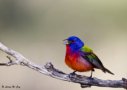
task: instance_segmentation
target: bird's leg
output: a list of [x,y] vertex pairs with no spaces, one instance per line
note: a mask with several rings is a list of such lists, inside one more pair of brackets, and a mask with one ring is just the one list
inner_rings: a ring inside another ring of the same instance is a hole
[[91,74],[89,78],[90,79],[92,79],[92,72],[96,70],[92,69]]
[[91,75],[90,75],[89,79],[92,79],[92,72],[94,71],[91,71]]
[[73,72],[69,74],[69,76],[70,78],[76,75],[75,72],[77,71],[73,71]]
[[77,71],[73,71],[73,72],[68,75],[75,75],[75,72]]
[[89,81],[90,82],[88,82],[90,86],[91,86],[91,85],[90,81],[93,80],[92,76],[92,72],[96,70],[92,69],[90,77],[88,77]]

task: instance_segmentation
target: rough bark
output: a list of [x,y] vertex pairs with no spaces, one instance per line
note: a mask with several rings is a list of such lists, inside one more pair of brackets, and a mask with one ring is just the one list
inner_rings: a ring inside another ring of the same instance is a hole
[[26,66],[39,72],[43,74],[45,74],[54,78],[56,78],[62,80],[71,82],[75,83],[79,83],[83,89],[84,88],[93,86],[104,87],[120,88],[122,88],[127,89],[127,79],[123,78],[121,79],[123,80],[102,80],[94,77],[93,79],[89,79],[89,77],[75,74],[73,75],[67,74],[59,70],[54,68],[54,66],[50,63],[52,62],[47,62],[45,66],[41,66],[34,63],[27,59],[23,56],[17,52],[11,49],[10,49],[1,43],[0,44],[0,50],[16,58],[16,60],[12,60],[10,56],[7,56],[7,57],[9,60],[9,62],[5,63],[0,63],[0,66],[4,66],[19,65]]

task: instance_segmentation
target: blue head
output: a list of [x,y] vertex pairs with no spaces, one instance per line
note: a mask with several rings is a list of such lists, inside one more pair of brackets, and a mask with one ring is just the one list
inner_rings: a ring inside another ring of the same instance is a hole
[[70,36],[70,37],[64,40],[65,41],[67,42],[63,43],[67,45],[72,49],[79,49],[83,47],[84,45],[84,44],[78,37],[74,36]]

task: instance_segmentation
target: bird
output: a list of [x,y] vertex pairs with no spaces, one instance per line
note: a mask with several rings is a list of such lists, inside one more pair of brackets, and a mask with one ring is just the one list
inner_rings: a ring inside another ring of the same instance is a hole
[[75,74],[75,72],[84,72],[91,71],[91,74],[89,78],[92,78],[92,72],[96,70],[93,69],[99,69],[103,71],[105,74],[106,72],[111,74],[113,75],[115,74],[111,72],[111,71],[104,67],[103,63],[100,60],[96,54],[95,55],[93,51],[90,47],[86,46],[82,40],[76,36],[69,36],[71,37],[66,38],[68,39],[62,40],[66,42],[62,43],[66,45],[66,49],[65,62],[67,66],[74,70],[71,74],[70,72],[70,75]]

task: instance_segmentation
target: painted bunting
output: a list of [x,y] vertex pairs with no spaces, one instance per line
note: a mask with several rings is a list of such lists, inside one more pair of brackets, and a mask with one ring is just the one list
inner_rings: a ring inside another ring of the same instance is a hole
[[91,75],[90,78],[92,78],[92,71],[94,71],[94,68],[99,69],[100,69],[105,73],[107,72],[113,75],[114,75],[112,72],[105,68],[101,61],[100,60],[93,52],[91,48],[85,45],[84,44],[78,37],[74,36],[70,36],[69,38],[64,40],[66,42],[64,43],[66,46],[66,51],[65,62],[70,68],[74,70],[74,72],[70,74],[75,74],[76,71],[83,72],[91,71]]

